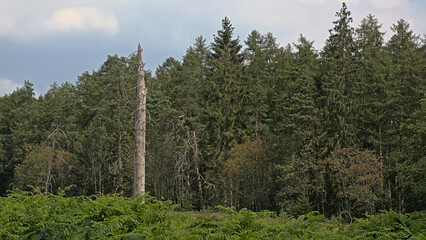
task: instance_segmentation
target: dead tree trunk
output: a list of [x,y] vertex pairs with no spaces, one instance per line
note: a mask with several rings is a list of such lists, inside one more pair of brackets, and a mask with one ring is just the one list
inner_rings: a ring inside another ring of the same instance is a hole
[[145,83],[144,78],[145,74],[143,69],[142,56],[142,50],[140,44],[138,46],[138,61],[137,84],[137,99],[136,112],[135,135],[135,150],[134,173],[134,194],[145,194],[145,144],[146,122],[146,96],[147,90],[145,87]]
[[51,184],[52,173],[51,172],[54,159],[55,153],[55,143],[52,139],[52,155],[49,163],[48,168],[47,176],[45,186],[45,190],[44,194],[47,195],[49,192],[49,187]]

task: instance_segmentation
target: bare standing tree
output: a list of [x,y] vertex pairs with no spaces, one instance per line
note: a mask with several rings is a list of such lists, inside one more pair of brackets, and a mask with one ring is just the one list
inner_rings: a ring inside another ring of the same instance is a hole
[[145,73],[143,69],[142,56],[142,50],[140,44],[138,44],[138,61],[137,84],[137,92],[136,99],[137,97],[136,112],[135,135],[135,150],[134,173],[134,194],[145,194],[145,145],[146,123],[146,98],[147,90],[145,87],[145,83],[144,79]]

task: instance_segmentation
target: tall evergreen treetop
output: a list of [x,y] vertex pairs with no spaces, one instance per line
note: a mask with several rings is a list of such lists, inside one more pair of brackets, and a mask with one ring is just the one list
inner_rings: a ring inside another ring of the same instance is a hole
[[355,50],[354,41],[354,30],[351,24],[353,20],[351,16],[351,12],[347,8],[346,4],[344,2],[340,11],[336,13],[337,20],[333,21],[334,27],[329,30],[330,35],[326,42],[326,44],[322,53],[322,54],[325,59],[330,65],[332,71],[331,74],[341,74],[344,81],[347,76],[345,75],[349,72],[348,66],[351,62],[351,58],[353,55]]
[[381,50],[383,43],[383,37],[385,33],[380,31],[380,29],[382,26],[374,15],[368,14],[366,18],[362,19],[360,26],[356,29],[359,51],[376,50]]
[[208,50],[206,44],[206,39],[202,36],[200,36],[196,38],[193,48],[197,54],[204,57],[207,56]]
[[[204,71],[206,66],[207,59],[209,54],[207,45],[206,44],[206,40],[204,37],[200,36],[198,37],[197,37],[194,44],[188,48],[184,57],[183,56],[183,61],[182,65],[188,69],[189,70],[194,71],[200,73]],[[200,74],[205,76],[205,73]],[[199,78],[198,81],[200,80]]]
[[322,58],[321,72],[322,72],[320,85],[323,95],[321,98],[323,107],[322,116],[324,122],[323,127],[324,139],[327,143],[324,147],[325,152],[337,150],[341,147],[352,145],[354,129],[353,130],[354,115],[352,103],[350,100],[353,94],[354,85],[357,78],[355,74],[356,65],[355,64],[355,57],[354,28],[350,25],[352,21],[351,12],[347,10],[347,6],[344,2],[340,11],[336,13],[337,20],[333,22],[335,27],[330,30],[330,35],[321,54]]
[[386,124],[386,90],[387,85],[386,78],[388,70],[389,59],[383,50],[383,36],[385,33],[381,31],[382,24],[372,15],[368,14],[361,22],[355,31],[356,33],[356,45],[358,50],[356,54],[357,64],[356,75],[356,87],[354,93],[355,96],[353,100],[356,104],[356,124],[357,138],[361,147],[376,150],[381,156],[383,151],[383,130]]
[[342,3],[342,7],[340,11],[336,13],[337,20],[333,22],[334,28],[329,30],[331,36],[327,39],[324,53],[329,57],[342,58],[350,57],[349,53],[353,52],[354,48],[353,40],[354,30],[350,25],[353,21],[351,16],[351,12],[347,9],[347,5],[344,3]]
[[418,35],[414,34],[410,27],[409,23],[402,19],[395,24],[391,28],[394,34],[389,41],[386,48],[389,54],[392,55],[393,62],[392,71],[393,84],[395,84],[399,100],[399,107],[404,118],[411,114],[414,110],[420,106],[419,101],[424,94],[425,84],[425,76],[423,75],[424,65],[424,53],[421,47],[420,38]]
[[247,49],[245,50],[246,54],[251,54],[255,56],[260,54],[261,49],[262,51],[262,47],[264,40],[264,38],[257,30],[253,30],[249,35],[246,40],[245,43],[247,45]]
[[402,51],[409,50],[413,50],[417,48],[420,43],[420,39],[419,36],[414,34],[414,33],[410,28],[410,26],[408,22],[403,19],[401,19],[396,22],[398,23],[391,25],[391,29],[394,33],[394,34],[391,38],[388,43],[389,50],[394,54],[398,54]]
[[234,28],[230,22],[229,18],[225,17],[222,21],[222,29],[218,30],[217,35],[214,36],[214,41],[215,42],[211,43],[212,57],[214,59],[220,59],[218,58],[228,59],[236,63],[242,62],[242,55],[239,53],[242,47],[239,42],[239,38],[233,39],[233,34]]

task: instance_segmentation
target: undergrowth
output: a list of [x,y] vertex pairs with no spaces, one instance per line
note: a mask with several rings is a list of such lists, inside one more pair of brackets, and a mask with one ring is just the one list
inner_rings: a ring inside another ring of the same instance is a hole
[[392,211],[385,211],[378,214],[355,220],[354,224],[346,224],[336,219],[327,219],[316,211],[295,218],[285,213],[279,214],[269,211],[255,213],[248,210],[217,206],[214,211],[188,212],[177,212],[173,210],[178,206],[168,201],[164,202],[158,201],[149,195],[127,198],[113,195],[103,196],[90,196],[66,197],[64,191],[59,191],[58,195],[45,195],[37,190],[33,192],[12,192],[6,197],[0,199],[0,239],[191,239],[195,240],[210,239],[426,239],[426,212],[416,212],[408,214],[399,214]]

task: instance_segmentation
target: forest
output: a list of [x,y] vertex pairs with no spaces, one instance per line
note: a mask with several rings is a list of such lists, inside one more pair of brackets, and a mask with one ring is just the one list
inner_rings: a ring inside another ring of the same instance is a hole
[[[354,23],[346,5],[342,3],[322,50],[315,49],[312,41],[301,35],[297,42],[281,46],[273,35],[253,30],[244,41],[234,35],[234,28],[229,18],[224,19],[211,44],[201,35],[186,51],[182,59],[167,58],[155,71],[146,73],[147,97],[147,124],[146,189],[155,199],[176,204],[183,210],[207,210],[220,205],[238,215],[241,209],[251,210],[250,214],[267,210],[285,213],[295,217],[315,211],[326,217],[339,216],[350,221],[354,218],[386,211],[390,214],[426,211],[426,38],[412,31],[408,22],[402,19],[391,26],[388,40],[383,39],[386,30],[374,15],[368,15],[358,24]],[[76,196],[100,196],[113,194],[124,197],[132,196],[133,175],[137,56],[122,57],[114,55],[108,57],[98,70],[82,72],[75,83],[52,84],[49,90],[36,99],[33,84],[29,81],[12,93],[0,97],[0,195],[6,198],[14,190],[32,191],[36,189],[47,195],[68,187],[67,196],[75,196],[65,201],[80,201]]]

